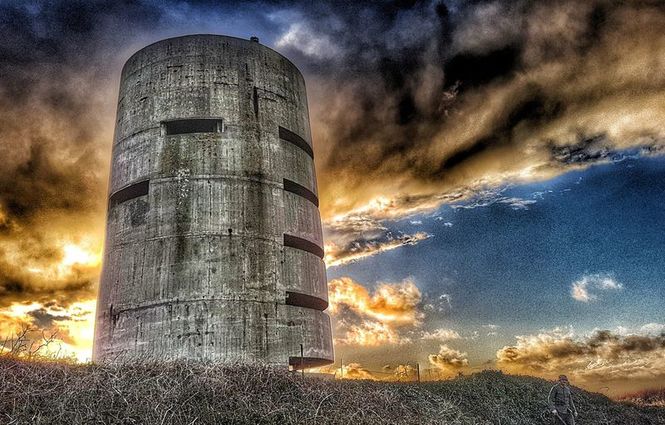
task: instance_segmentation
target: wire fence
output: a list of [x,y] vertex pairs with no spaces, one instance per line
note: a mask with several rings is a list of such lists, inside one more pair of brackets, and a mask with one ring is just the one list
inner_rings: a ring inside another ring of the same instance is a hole
[[387,365],[380,369],[367,368],[362,366],[358,363],[352,362],[344,363],[340,361],[338,365],[333,365],[300,371],[305,376],[318,377],[326,379],[362,379],[397,382],[411,382],[438,381],[452,379],[459,376],[463,376],[463,372],[449,371],[436,368],[422,368],[419,362],[407,363],[402,363],[396,366],[391,365]]

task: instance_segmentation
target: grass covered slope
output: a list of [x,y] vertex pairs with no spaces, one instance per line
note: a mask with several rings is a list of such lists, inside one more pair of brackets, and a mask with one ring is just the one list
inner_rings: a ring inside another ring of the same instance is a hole
[[661,407],[665,408],[665,387],[657,389],[649,389],[637,392],[624,395],[621,399],[625,401],[644,406],[648,406]]
[[[78,365],[55,362],[32,362],[0,357],[0,424],[301,424],[539,424],[550,384],[540,379],[509,376],[494,372],[486,372],[445,382],[415,384],[362,381],[303,379],[299,375],[267,367],[224,366],[182,362],[103,366],[97,365]],[[581,413],[580,424],[665,424],[665,409],[637,407],[613,402],[606,397],[575,390],[575,396]]]

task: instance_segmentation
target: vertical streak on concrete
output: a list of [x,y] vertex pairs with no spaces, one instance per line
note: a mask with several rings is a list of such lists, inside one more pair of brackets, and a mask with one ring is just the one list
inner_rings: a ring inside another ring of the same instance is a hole
[[[99,294],[93,358],[99,361],[125,356],[157,358],[185,358],[301,365],[301,343],[306,366],[324,365],[334,361],[329,317],[322,311],[327,305],[327,284],[321,255],[322,238],[304,80],[297,68],[281,55],[255,42],[224,36],[198,35],[167,39],[146,47],[132,56],[123,67],[113,150],[109,199],[118,200],[109,204],[104,264]],[[280,127],[291,132],[291,137],[280,138]],[[299,242],[285,245],[284,240]],[[291,186],[285,192],[284,181]]]

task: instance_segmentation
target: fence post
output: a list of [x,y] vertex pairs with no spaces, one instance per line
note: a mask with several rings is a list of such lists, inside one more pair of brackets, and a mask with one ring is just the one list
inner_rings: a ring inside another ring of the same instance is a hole
[[417,379],[418,382],[421,382],[420,374],[420,370],[419,363],[416,363]]
[[304,380],[305,375],[304,364],[304,349],[303,344],[300,344],[301,360],[301,369],[302,377]]

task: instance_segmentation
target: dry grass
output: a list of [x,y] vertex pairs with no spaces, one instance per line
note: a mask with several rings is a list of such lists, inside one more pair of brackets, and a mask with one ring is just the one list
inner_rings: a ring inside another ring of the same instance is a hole
[[621,397],[621,400],[625,401],[642,406],[647,406],[660,407],[665,408],[665,387],[658,389],[651,389],[627,394]]
[[[449,399],[455,397],[459,401],[458,405],[465,414],[486,421],[479,423],[529,425],[551,423],[551,418],[546,412],[546,398],[553,383],[538,378],[506,375],[496,371],[486,371],[467,377],[434,384],[424,384],[426,388],[436,392],[448,394]],[[610,425],[665,424],[665,409],[644,408],[616,402],[601,394],[587,392],[578,388],[573,388],[575,403],[580,413],[577,423],[585,425]]]
[[[139,362],[131,364],[85,365],[56,361],[21,360],[10,356],[0,356],[0,423],[15,424],[365,424],[539,424],[549,384],[539,379],[507,376],[492,371],[440,383],[394,383],[363,381],[335,381],[303,378],[298,374],[265,366],[219,365],[190,362]],[[665,409],[641,408],[612,402],[604,396],[578,392],[582,424],[665,424]]]
[[0,358],[0,411],[9,423],[60,424],[271,424],[403,423],[407,424],[430,423],[474,423],[458,421],[458,409],[450,402],[437,395],[420,390],[412,386],[388,385],[371,382],[333,382],[309,379],[303,380],[300,375],[273,368],[242,365],[217,365],[187,362],[147,363],[104,365],[79,365],[62,362],[40,362]]

